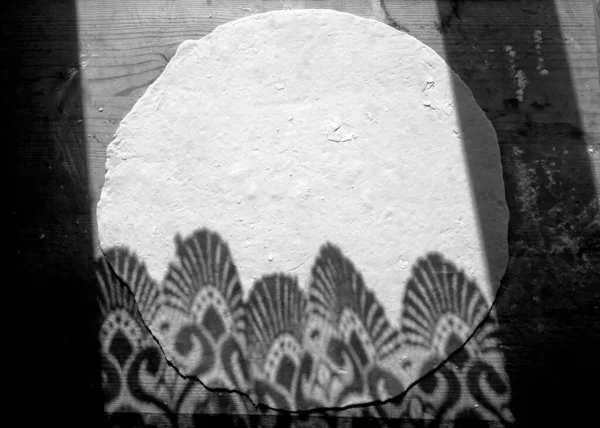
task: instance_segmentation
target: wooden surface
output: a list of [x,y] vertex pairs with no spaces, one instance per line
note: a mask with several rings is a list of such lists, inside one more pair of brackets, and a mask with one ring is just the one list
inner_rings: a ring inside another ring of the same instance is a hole
[[[431,0],[386,0],[390,18],[438,52],[466,82],[498,132],[511,220],[509,235],[511,262],[497,304],[513,392],[513,410],[518,420],[534,423],[555,418],[547,409],[575,417],[581,408],[593,408],[592,398],[580,389],[580,381],[599,369],[600,319],[599,305],[600,225],[597,190],[600,186],[600,86],[594,0],[519,1]],[[44,210],[34,210],[32,201],[20,204],[21,252],[26,252],[54,233],[56,242],[31,256],[30,269],[41,269],[38,262],[51,256],[65,264],[87,265],[82,257],[92,245],[95,208],[103,183],[106,149],[121,119],[162,71],[182,40],[201,38],[222,23],[254,13],[285,8],[332,8],[366,17],[382,15],[368,0],[307,1],[279,0],[80,0],[76,1],[30,2],[20,8],[17,22],[5,13],[2,28],[10,35],[5,92],[19,100],[13,130],[22,133],[31,128],[27,143],[36,150],[21,150],[18,159],[22,167],[19,174]],[[516,99],[515,71],[521,69],[529,80],[521,101]],[[39,182],[54,189],[52,195],[37,195]],[[56,255],[56,249],[78,252],[79,256]],[[30,168],[49,168],[57,173],[36,173]],[[542,42],[534,42],[535,30],[541,31]],[[515,50],[514,63],[507,53]],[[95,243],[93,254],[100,254]]]
[[600,68],[600,0],[595,0],[593,1],[594,5],[596,22],[596,31],[597,43],[598,51],[597,49],[598,56],[598,60],[599,70]]
[[100,425],[103,415],[98,338],[99,319],[93,262],[91,207],[88,189],[87,155],[81,99],[81,82],[78,61],[77,13],[74,5],[67,1],[26,0],[21,2],[5,2],[0,16],[2,65],[0,71],[2,100],[3,142],[9,149],[8,197],[4,205],[10,221],[8,253],[9,278],[16,278],[12,290],[17,291],[18,298],[9,299],[8,321],[17,327],[8,334],[15,339],[13,361],[24,370],[9,370],[9,378],[18,377],[12,389],[13,399],[9,407],[30,424],[37,425],[32,419],[56,420],[60,425]]

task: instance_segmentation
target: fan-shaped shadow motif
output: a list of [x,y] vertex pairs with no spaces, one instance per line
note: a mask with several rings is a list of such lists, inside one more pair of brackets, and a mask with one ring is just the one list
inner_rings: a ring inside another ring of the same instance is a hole
[[267,274],[253,283],[246,300],[230,249],[217,233],[201,228],[186,239],[176,236],[176,255],[161,285],[150,278],[144,265],[129,249],[111,248],[97,264],[100,300],[104,321],[100,334],[105,362],[104,372],[107,412],[134,411],[143,419],[159,413],[171,426],[186,426],[180,415],[226,412],[248,416],[258,411],[241,395],[210,393],[202,386],[244,392],[254,402],[271,409],[302,411],[321,408],[339,408],[377,402],[368,412],[390,418],[459,418],[463,416],[510,422],[510,388],[497,335],[497,323],[493,314],[479,327],[491,310],[478,285],[439,253],[429,253],[414,263],[409,281],[397,292],[401,317],[394,325],[351,261],[334,245],[325,243],[314,261],[307,289],[300,288],[295,277],[277,273]]

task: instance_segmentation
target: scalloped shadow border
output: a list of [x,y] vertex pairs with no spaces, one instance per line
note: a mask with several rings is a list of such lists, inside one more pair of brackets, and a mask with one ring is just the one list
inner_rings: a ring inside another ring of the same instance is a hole
[[[416,262],[399,298],[401,316],[397,327],[390,323],[381,305],[351,261],[334,244],[323,244],[312,266],[308,287],[301,289],[293,275],[271,273],[255,281],[245,299],[230,248],[218,233],[200,228],[185,239],[176,235],[176,256],[161,284],[149,276],[143,262],[129,249],[122,247],[108,249],[96,264],[103,320],[100,337],[103,353],[103,375],[107,394],[106,409],[109,414],[124,412],[162,416],[177,426],[178,415],[217,412],[250,415],[253,409],[301,413],[371,407],[379,417],[432,418],[442,420],[466,417],[511,423],[513,419],[509,406],[511,391],[500,346],[497,320],[478,285],[440,253],[430,252]],[[243,399],[223,399],[222,392],[237,392]]]

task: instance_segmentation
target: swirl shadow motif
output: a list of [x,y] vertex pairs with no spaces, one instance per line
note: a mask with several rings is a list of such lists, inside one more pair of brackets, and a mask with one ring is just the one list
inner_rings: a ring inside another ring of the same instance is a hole
[[[306,411],[311,409],[338,408],[401,396],[389,402],[361,409],[358,413],[378,416],[383,420],[399,418],[445,420],[468,418],[507,423],[514,421],[509,409],[510,387],[499,345],[498,326],[493,310],[479,329],[475,330],[491,310],[479,287],[439,253],[430,253],[416,262],[402,294],[398,298],[401,314],[397,327],[389,322],[386,313],[351,261],[333,244],[323,244],[313,264],[307,289],[301,289],[293,276],[276,273],[263,276],[252,285],[246,300],[229,247],[217,233],[201,228],[186,239],[176,236],[177,255],[160,285],[148,275],[145,265],[129,250],[121,247],[108,250],[96,263],[103,321],[100,335],[103,357],[103,378],[107,413],[115,426],[126,422],[160,426],[193,426],[205,414],[229,414],[243,425],[251,426],[249,418],[268,414],[267,409]],[[237,394],[208,392],[200,382],[180,376],[169,362],[185,375],[200,378],[205,386],[246,392],[254,402],[264,405],[260,412],[246,398]]]

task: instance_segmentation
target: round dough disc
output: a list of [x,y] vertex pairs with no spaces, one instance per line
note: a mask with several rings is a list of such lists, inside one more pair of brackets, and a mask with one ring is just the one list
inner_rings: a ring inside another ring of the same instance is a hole
[[[414,261],[432,251],[442,253],[478,284],[489,303],[493,297],[507,263],[507,212],[498,144],[494,129],[474,100],[468,88],[432,49],[410,36],[381,23],[326,9],[261,13],[223,25],[201,40],[183,42],[161,76],[153,83],[122,122],[108,150],[106,181],[98,207],[99,238],[102,247],[128,246],[147,266],[150,276],[160,283],[176,253],[175,235],[186,237],[201,227],[218,232],[228,244],[246,294],[257,278],[276,271],[296,275],[301,288],[306,286],[315,257],[324,243],[334,243],[355,265],[394,325],[398,323],[401,296]],[[469,170],[478,170],[478,192],[473,193]],[[468,148],[477,164],[468,166],[464,148]],[[478,218],[478,203],[486,205],[486,219]],[[480,221],[488,225],[484,252]]]

